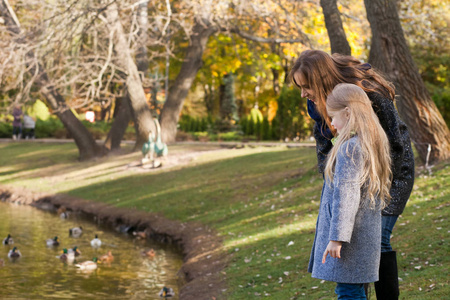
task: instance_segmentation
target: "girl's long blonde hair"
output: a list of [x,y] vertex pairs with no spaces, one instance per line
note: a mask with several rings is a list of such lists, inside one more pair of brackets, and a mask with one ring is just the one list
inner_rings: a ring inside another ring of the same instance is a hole
[[[389,203],[391,182],[392,178],[390,150],[389,142],[385,132],[381,126],[377,117],[371,106],[371,102],[363,89],[353,84],[341,83],[336,86],[326,99],[326,108],[329,113],[333,114],[349,108],[348,120],[347,124],[341,129],[339,135],[335,144],[328,156],[325,171],[325,178],[331,182],[333,181],[336,156],[342,145],[354,135],[358,136],[361,148],[362,168],[362,173],[359,179],[360,185],[365,191],[365,195],[369,200],[370,207],[374,207],[378,205],[376,199],[380,197],[381,203],[380,203],[382,209]],[[348,148],[341,150],[346,150],[348,155]]]

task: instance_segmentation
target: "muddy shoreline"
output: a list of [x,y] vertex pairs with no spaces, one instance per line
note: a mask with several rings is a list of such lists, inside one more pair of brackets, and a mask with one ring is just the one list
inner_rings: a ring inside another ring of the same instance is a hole
[[34,206],[42,209],[55,211],[63,205],[69,212],[80,214],[97,223],[115,228],[122,225],[136,231],[145,231],[147,238],[163,243],[174,245],[179,249],[183,256],[183,264],[178,273],[179,298],[183,300],[216,299],[223,299],[223,292],[226,288],[223,272],[227,262],[226,254],[221,250],[223,241],[212,230],[204,225],[190,222],[186,223],[166,219],[162,215],[144,212],[133,209],[119,208],[103,203],[89,201],[82,199],[62,194],[50,195],[28,191],[23,189],[0,186],[0,201]]

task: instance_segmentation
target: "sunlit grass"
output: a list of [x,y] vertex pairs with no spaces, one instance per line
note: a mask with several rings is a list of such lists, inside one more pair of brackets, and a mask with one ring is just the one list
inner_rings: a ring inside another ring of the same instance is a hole
[[[313,279],[306,271],[313,239],[323,180],[316,170],[316,157],[314,148],[288,149],[281,147],[269,147],[233,149],[220,149],[211,146],[177,145],[170,147],[170,153],[179,155],[202,150],[203,154],[176,166],[149,172],[129,165],[140,160],[141,153],[133,153],[120,156],[102,158],[88,162],[76,162],[77,150],[73,144],[23,144],[0,144],[0,151],[5,154],[0,157],[0,184],[26,187],[33,190],[64,193],[121,207],[131,207],[150,212],[160,213],[171,219],[200,222],[214,228],[224,239],[224,249],[229,255],[229,264],[223,275],[227,281],[226,299],[253,299],[261,297],[272,299],[334,299],[334,284]],[[450,292],[448,285],[448,239],[450,195],[450,173],[449,164],[438,166],[431,176],[424,173],[417,178],[412,196],[402,216],[394,229],[392,244],[398,252],[399,272],[402,294],[400,299],[444,299]]]
[[230,238],[226,244],[225,243],[226,248],[230,248],[245,245],[250,245],[254,242],[259,241],[264,242],[264,240],[272,239],[290,235],[302,231],[311,230],[315,228],[315,218],[311,218],[307,221],[297,222],[284,226],[277,227],[263,231],[261,231],[253,236],[242,236],[237,239]]

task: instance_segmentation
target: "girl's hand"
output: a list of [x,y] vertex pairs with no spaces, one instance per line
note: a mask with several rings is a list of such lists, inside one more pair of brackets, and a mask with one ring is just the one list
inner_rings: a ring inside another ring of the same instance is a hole
[[342,246],[342,242],[338,241],[330,241],[323,255],[322,262],[323,263],[325,263],[327,254],[328,255],[329,253],[331,257],[336,258],[341,258],[340,253]]

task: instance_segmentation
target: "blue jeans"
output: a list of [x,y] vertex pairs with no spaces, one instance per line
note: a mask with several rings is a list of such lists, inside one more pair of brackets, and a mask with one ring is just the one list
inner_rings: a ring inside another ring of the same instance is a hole
[[20,126],[13,126],[13,135],[17,135],[22,134],[22,127]]
[[381,248],[381,252],[388,252],[392,251],[392,248],[390,244],[390,240],[392,232],[392,230],[398,218],[398,215],[386,215],[388,216],[383,215],[382,218],[382,229]]
[[357,299],[366,300],[366,297],[364,289],[364,284],[353,284],[341,283],[337,283],[336,287],[335,292],[338,296],[338,300],[352,300]]

